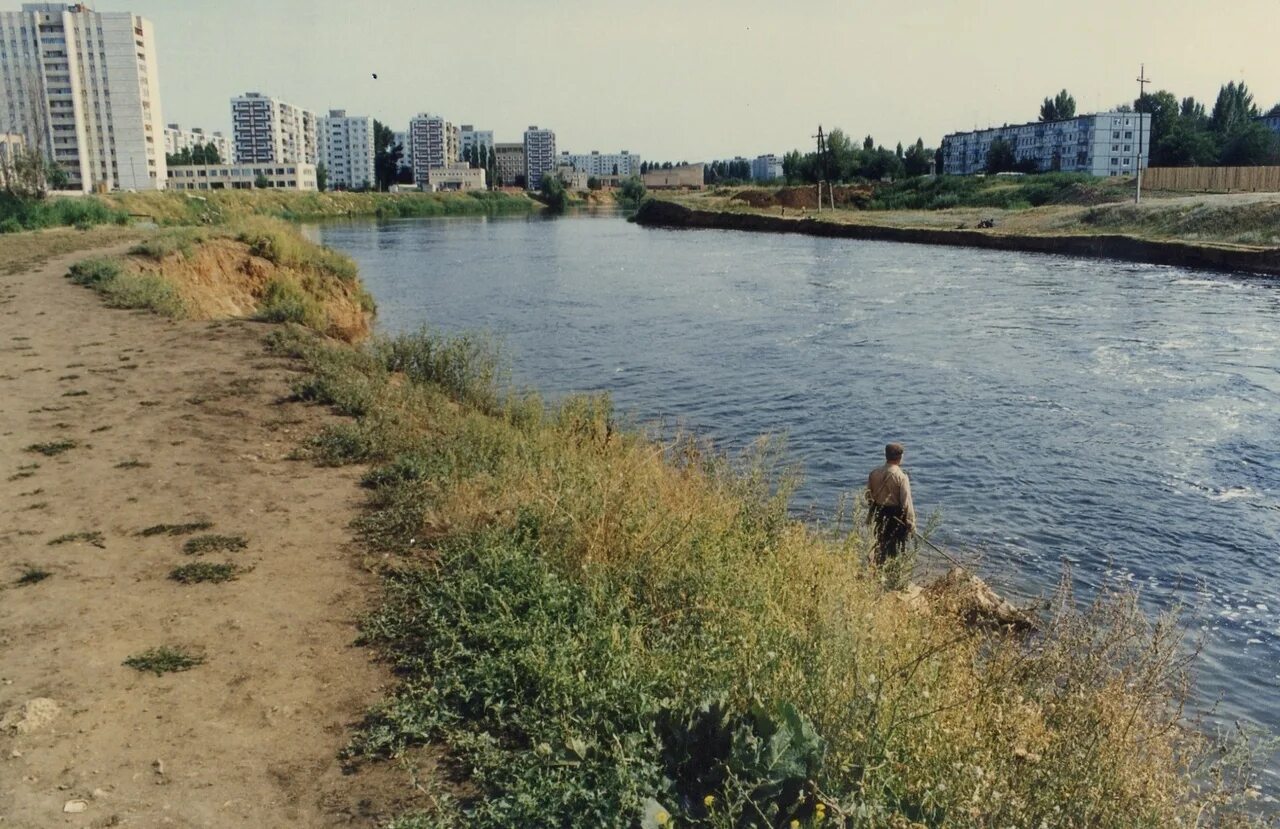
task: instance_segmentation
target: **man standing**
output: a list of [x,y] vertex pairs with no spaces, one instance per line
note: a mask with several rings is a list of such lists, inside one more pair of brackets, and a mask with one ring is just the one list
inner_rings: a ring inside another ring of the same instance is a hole
[[905,446],[897,442],[888,444],[885,448],[886,463],[872,471],[869,475],[866,494],[868,505],[867,521],[875,530],[876,546],[873,561],[878,566],[883,565],[887,560],[900,554],[910,533],[915,530],[916,520],[912,499],[909,478],[901,466]]

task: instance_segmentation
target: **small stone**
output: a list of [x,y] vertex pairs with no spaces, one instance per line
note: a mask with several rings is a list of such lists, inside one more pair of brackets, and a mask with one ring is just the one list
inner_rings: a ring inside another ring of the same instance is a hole
[[104,789],[100,788],[95,788],[91,794],[92,799],[98,800],[106,798],[108,794]]
[[64,805],[63,810],[64,813],[81,813],[86,811],[88,807],[88,803],[83,800],[76,799],[67,801]]
[[156,759],[152,765],[154,770],[157,775],[165,775],[165,765],[163,759]]
[[10,757],[15,759],[23,756],[21,751],[17,749],[13,749],[10,754]]

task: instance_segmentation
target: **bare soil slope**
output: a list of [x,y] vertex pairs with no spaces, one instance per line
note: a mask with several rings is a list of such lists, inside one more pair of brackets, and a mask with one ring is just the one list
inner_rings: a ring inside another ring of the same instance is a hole
[[[327,414],[285,401],[292,366],[263,353],[265,326],[249,323],[173,322],[142,312],[107,310],[92,292],[70,285],[63,277],[73,256],[0,278],[0,716],[0,824],[6,827],[89,826],[371,826],[391,803],[379,794],[396,790],[388,767],[345,777],[336,758],[352,723],[378,696],[384,673],[356,646],[355,617],[365,609],[375,582],[347,543],[360,498],[353,469],[321,469],[287,458],[302,436],[318,428]],[[161,645],[183,646],[207,661],[189,670],[155,676],[122,665],[126,658]],[[168,577],[173,568],[196,561],[229,562],[241,569],[237,580],[184,585]],[[248,544],[238,552],[185,554],[182,545],[202,532],[242,536]],[[179,535],[139,535],[147,526],[207,522],[211,528]]]

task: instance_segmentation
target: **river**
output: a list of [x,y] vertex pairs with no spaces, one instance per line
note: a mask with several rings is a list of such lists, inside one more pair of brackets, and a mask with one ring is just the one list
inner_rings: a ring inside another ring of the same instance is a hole
[[993,582],[1031,593],[1050,592],[1068,563],[1082,594],[1111,583],[1134,587],[1153,613],[1181,607],[1190,640],[1202,639],[1196,695],[1212,722],[1241,721],[1280,730],[1280,281],[1045,255],[735,232],[645,229],[605,215],[332,223],[307,228],[312,236],[353,256],[379,305],[380,330],[491,330],[504,341],[518,383],[553,397],[571,391],[608,391],[621,412],[639,422],[678,423],[732,451],[762,434],[783,435],[804,476],[796,508],[820,515],[832,512],[841,494],[859,489],[889,440],[902,440],[918,510],[941,515],[938,540],[974,560]]

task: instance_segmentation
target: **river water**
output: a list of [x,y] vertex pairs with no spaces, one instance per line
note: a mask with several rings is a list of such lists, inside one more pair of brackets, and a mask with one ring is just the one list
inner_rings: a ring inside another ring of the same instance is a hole
[[889,440],[904,441],[918,511],[941,513],[940,540],[980,562],[990,580],[1035,594],[1050,591],[1068,562],[1083,593],[1108,583],[1134,586],[1153,612],[1181,606],[1191,639],[1204,639],[1197,675],[1198,697],[1212,720],[1246,722],[1280,730],[1280,281],[1044,255],[734,232],[644,229],[614,214],[561,218],[448,219],[324,224],[307,232],[354,257],[378,305],[382,331],[488,329],[504,340],[517,383],[553,396],[572,391],[608,391],[620,411],[641,422],[679,423],[732,451],[762,434],[786,435],[789,456],[804,470],[798,508],[831,513],[842,493],[859,489]]

